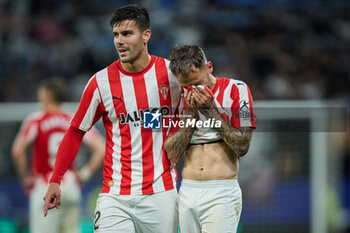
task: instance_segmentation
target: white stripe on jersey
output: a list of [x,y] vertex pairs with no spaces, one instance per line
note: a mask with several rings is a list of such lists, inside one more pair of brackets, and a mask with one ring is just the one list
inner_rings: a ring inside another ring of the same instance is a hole
[[33,125],[30,129],[28,134],[27,139],[29,142],[33,142],[37,135],[38,131],[38,126],[39,128],[38,124],[35,124],[35,126]]
[[[248,111],[250,112],[250,105],[248,91],[246,84],[241,81],[237,80],[233,80],[234,84],[237,86],[239,93],[239,103],[240,113],[241,111],[242,104],[243,104],[248,107]],[[251,118],[241,117],[240,118],[240,126],[243,127],[252,126],[251,123]],[[241,85],[236,85],[239,83]],[[243,102],[244,100],[244,103]]]
[[226,113],[224,107],[218,102],[217,98],[220,92],[220,87],[218,87],[218,88],[214,94],[214,102],[217,108],[217,110],[218,110],[220,114]]
[[[156,76],[155,66],[151,66],[153,67],[145,74],[145,82],[146,90],[148,97],[148,105],[150,109],[157,106],[160,106],[159,91],[158,92],[159,89]],[[159,177],[161,180],[161,174],[162,175],[164,171],[163,166],[157,166],[157,164],[162,164],[162,148],[163,142],[162,131],[160,131],[152,130],[152,136],[153,142],[152,149],[153,153],[154,173],[154,177]],[[152,186],[154,191],[155,190],[165,190],[163,182],[158,182],[154,181]]]
[[234,84],[232,80],[230,80],[228,86],[225,88],[223,98],[223,106],[224,110],[228,116],[229,118],[230,121],[232,117],[232,113],[229,109],[232,107],[233,101],[231,97],[231,92]]
[[[20,131],[19,132],[23,133],[24,130],[26,130],[26,127],[30,127],[28,132],[26,136],[26,140],[31,143],[34,141],[37,136],[38,132],[38,129],[39,125],[37,121],[43,117],[44,113],[45,112],[36,112],[29,114],[22,123],[20,127]],[[35,123],[35,124],[33,123],[34,121]]]
[[[79,128],[80,129],[86,132],[92,127],[93,119],[94,119],[97,108],[97,106],[100,102],[100,98],[99,96],[98,89],[96,89],[93,94],[92,102],[90,103],[89,108],[82,121]],[[90,110],[91,109],[93,110]]]
[[214,95],[214,99],[216,100],[220,92],[220,88],[219,86],[215,93],[213,93]]
[[[121,154],[120,147],[121,149],[121,139],[119,126],[117,117],[115,111],[108,111],[108,117],[110,121],[114,120],[112,127],[112,132],[113,152],[112,156],[113,162],[111,169],[113,170],[112,179],[114,182],[112,187],[110,187],[110,193],[114,193],[119,194],[120,190],[121,178],[121,164],[120,160]],[[105,109],[112,109],[107,106],[114,106],[113,102],[112,95],[109,83],[108,74],[108,70],[106,68],[96,74],[97,83],[101,93],[101,96],[104,97],[103,102]]]
[[[143,152],[141,130],[140,126],[135,126],[131,123],[129,123],[130,133],[132,135],[131,140],[131,195],[136,194],[142,193],[143,169],[143,161],[142,156]],[[126,113],[132,114],[133,118],[133,112],[138,110],[135,91],[132,76],[128,76],[119,71],[121,84],[123,94]]]
[[181,87],[173,73],[171,71],[169,67],[170,60],[165,59],[166,67],[168,67],[167,71],[168,75],[169,82],[169,86],[171,97],[171,104],[173,107],[172,112],[174,113],[175,110],[179,102],[180,98],[179,99],[181,92]]

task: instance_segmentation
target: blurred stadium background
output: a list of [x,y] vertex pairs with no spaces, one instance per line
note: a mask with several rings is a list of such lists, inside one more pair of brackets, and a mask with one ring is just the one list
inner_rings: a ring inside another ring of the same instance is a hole
[[[28,233],[28,201],[16,177],[10,154],[11,145],[21,122],[26,115],[39,107],[35,104],[37,84],[42,80],[57,75],[65,79],[69,94],[66,108],[74,112],[77,102],[88,79],[97,71],[110,64],[116,57],[111,30],[108,20],[114,9],[125,4],[137,3],[149,9],[153,34],[149,46],[150,54],[167,57],[174,44],[196,44],[203,47],[209,60],[214,63],[214,75],[241,79],[250,86],[254,99],[258,119],[257,130],[253,137],[251,150],[241,161],[239,179],[243,193],[243,209],[239,232],[244,233],[350,233],[350,141],[348,108],[350,103],[350,0],[268,0],[143,0],[138,1],[88,0],[83,1],[73,0],[0,0],[0,207],[0,232]],[[92,214],[95,204],[94,200],[101,187],[102,170],[83,186],[82,228],[84,233],[92,232]],[[76,162],[79,167],[89,156],[83,148]]]

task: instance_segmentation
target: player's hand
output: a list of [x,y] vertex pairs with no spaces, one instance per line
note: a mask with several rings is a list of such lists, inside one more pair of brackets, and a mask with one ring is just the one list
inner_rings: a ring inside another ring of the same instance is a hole
[[60,188],[58,183],[50,183],[46,193],[43,199],[44,201],[44,217],[46,217],[49,210],[55,207],[58,209],[59,209],[61,202],[61,193]]
[[36,178],[33,176],[30,176],[23,178],[21,181],[22,186],[25,191],[25,192],[28,197],[30,193],[34,186]]
[[196,106],[193,95],[192,96],[193,90],[194,89],[190,90],[185,89],[184,92],[184,98],[186,103],[185,110],[185,114],[187,115],[191,115],[193,119],[194,118],[198,119],[199,115],[198,114],[198,108],[197,110]]
[[82,186],[85,183],[91,178],[92,174],[92,172],[89,166],[87,165],[84,166],[84,167],[79,170],[76,174],[78,183]]
[[199,111],[205,115],[205,116],[209,117],[210,111],[215,110],[217,110],[216,105],[215,105],[213,96],[209,88],[205,87],[205,89],[199,87],[192,89],[192,94],[194,101],[195,104]]

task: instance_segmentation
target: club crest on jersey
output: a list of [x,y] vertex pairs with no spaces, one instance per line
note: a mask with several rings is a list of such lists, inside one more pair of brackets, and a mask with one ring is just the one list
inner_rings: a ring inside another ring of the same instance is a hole
[[166,98],[167,100],[167,98],[169,91],[169,87],[164,84],[159,88],[159,91],[165,100]]

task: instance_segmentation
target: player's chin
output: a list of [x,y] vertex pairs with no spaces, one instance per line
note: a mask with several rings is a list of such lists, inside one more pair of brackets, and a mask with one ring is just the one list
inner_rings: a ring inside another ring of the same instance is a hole
[[122,63],[130,63],[131,61],[130,57],[128,56],[123,55],[119,55],[119,58]]

